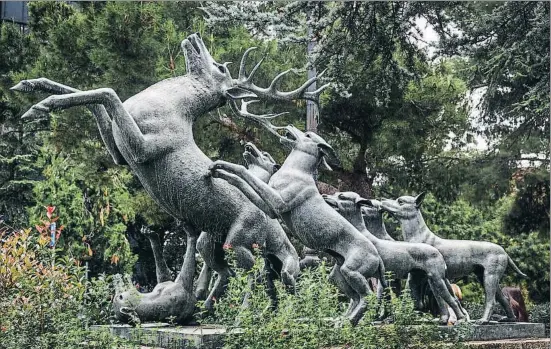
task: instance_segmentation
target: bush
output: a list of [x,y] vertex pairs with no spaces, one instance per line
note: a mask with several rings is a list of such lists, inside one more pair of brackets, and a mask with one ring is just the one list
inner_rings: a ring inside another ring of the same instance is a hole
[[[86,285],[84,278],[84,271],[78,260],[68,257],[55,258],[55,247],[48,247],[50,240],[43,234],[33,234],[30,229],[17,232],[6,230],[0,235],[0,310],[0,349],[67,348],[121,348],[128,345],[106,332],[86,330],[87,319],[105,319],[105,293],[96,287],[104,282],[100,279]],[[100,293],[104,303],[94,301]]]
[[[257,262],[251,272],[238,271],[236,277],[232,278],[224,297],[215,303],[215,317],[208,320],[228,327],[224,348],[327,348],[331,347],[362,348],[441,348],[443,341],[453,343],[456,348],[469,325],[454,327],[448,335],[437,331],[436,324],[426,317],[414,311],[413,303],[407,290],[401,297],[392,296],[389,306],[394,323],[385,325],[374,324],[377,309],[375,295],[368,297],[368,310],[363,319],[355,328],[347,321],[336,316],[344,312],[347,304],[339,302],[339,292],[328,280],[329,269],[324,263],[316,269],[304,271],[297,283],[297,289],[294,295],[287,293],[280,282],[276,282],[279,303],[277,311],[272,311],[263,284],[250,287],[248,283],[249,277],[256,278],[262,275],[263,263],[262,258],[257,258]],[[249,293],[249,307],[241,307],[241,301]]]
[[550,336],[550,324],[551,320],[550,315],[550,304],[548,301],[547,303],[535,304],[529,311],[529,321],[535,323],[541,323],[545,324],[546,332],[546,336]]

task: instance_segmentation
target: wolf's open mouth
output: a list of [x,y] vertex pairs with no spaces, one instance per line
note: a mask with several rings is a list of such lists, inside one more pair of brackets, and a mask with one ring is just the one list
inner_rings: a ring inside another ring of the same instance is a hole
[[287,130],[286,130],[285,134],[283,135],[287,138],[291,140],[296,141],[297,139],[293,133],[291,131]]
[[245,152],[246,152],[254,156],[254,157],[258,157],[259,155],[254,147],[248,144],[246,144],[245,147]]
[[196,53],[199,54],[201,53],[201,50],[197,42],[197,38],[194,36],[190,36],[189,39],[189,41],[194,49],[195,49]]

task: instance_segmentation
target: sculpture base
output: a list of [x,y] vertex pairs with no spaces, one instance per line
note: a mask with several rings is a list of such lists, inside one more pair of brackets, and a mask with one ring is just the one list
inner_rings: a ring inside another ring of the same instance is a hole
[[225,327],[214,325],[186,326],[172,327],[165,323],[149,323],[143,324],[140,328],[127,325],[101,325],[91,326],[91,330],[104,330],[108,329],[111,333],[134,343],[139,344],[157,349],[184,349],[194,348],[217,349],[223,347],[224,335],[226,331]]
[[[177,327],[171,327],[167,324],[161,323],[142,324],[141,328],[132,327],[128,325],[111,325],[90,326],[94,330],[108,330],[114,334],[138,344],[159,349],[187,349],[192,348],[215,349],[222,348],[226,329],[217,325],[208,325]],[[549,348],[549,339],[545,339],[545,329],[544,324],[536,323],[503,323],[491,322],[486,325],[472,325],[473,330],[464,340],[469,347],[480,349],[536,349]],[[444,326],[438,326],[442,332],[450,331],[450,327]]]
[[[466,337],[465,341],[490,341],[506,339],[539,338],[545,338],[545,327],[543,323],[523,323],[519,322],[513,323],[507,323],[492,321],[489,324],[483,325],[472,324],[473,331]],[[449,330],[451,327],[443,326],[438,326],[443,330]]]

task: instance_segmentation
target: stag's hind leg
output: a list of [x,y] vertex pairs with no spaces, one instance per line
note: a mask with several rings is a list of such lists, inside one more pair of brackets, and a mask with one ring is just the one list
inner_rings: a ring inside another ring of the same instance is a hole
[[[257,228],[262,226],[261,221],[269,219],[259,211],[257,215],[248,213],[240,216],[235,219],[231,228],[228,232],[224,245],[225,246],[232,249],[234,253],[237,267],[247,271],[251,270],[254,266],[255,260],[252,250],[254,244],[263,245],[265,240],[265,233]],[[214,246],[208,248],[219,248],[215,253],[209,252],[213,266],[209,262],[209,266],[219,274],[211,292],[205,303],[206,308],[212,311],[213,303],[213,298],[218,298],[222,296],[229,282],[228,278],[233,274],[229,268],[224,258],[225,254],[219,243]],[[220,258],[224,261],[221,266]]]
[[122,140],[131,153],[133,162],[142,163],[173,149],[173,139],[165,134],[151,134],[143,135],[133,118],[126,110],[123,104],[115,92],[109,88],[101,88],[99,89],[60,95],[53,95],[36,104],[22,116],[22,118],[31,117],[37,114],[78,106],[103,105],[118,127]]
[[201,235],[197,242],[197,249],[203,258],[208,267],[217,272],[218,276],[211,291],[204,304],[206,309],[210,312],[213,311],[214,301],[223,294],[227,286],[229,279],[234,273],[230,268],[224,257],[225,253],[222,247],[222,244],[215,241],[209,236],[205,234],[206,235]]
[[[116,145],[113,135],[111,118],[103,105],[87,105],[88,109],[92,112],[96,120],[101,137],[115,163],[119,165],[124,165],[126,162]],[[82,91],[56,82],[45,78],[38,78],[40,79],[23,80],[11,89],[13,90],[25,92],[40,91],[56,94],[68,94]],[[31,115],[37,112],[34,110]]]
[[205,300],[208,295],[210,282],[212,277],[212,269],[208,267],[207,263],[204,263],[197,281],[197,285],[195,293],[197,300]]

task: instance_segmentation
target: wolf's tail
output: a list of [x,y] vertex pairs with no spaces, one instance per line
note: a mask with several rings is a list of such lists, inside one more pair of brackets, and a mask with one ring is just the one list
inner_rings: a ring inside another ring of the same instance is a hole
[[527,275],[522,272],[510,257],[509,255],[508,258],[508,265],[518,274],[522,277],[528,279],[526,278],[530,278]]

